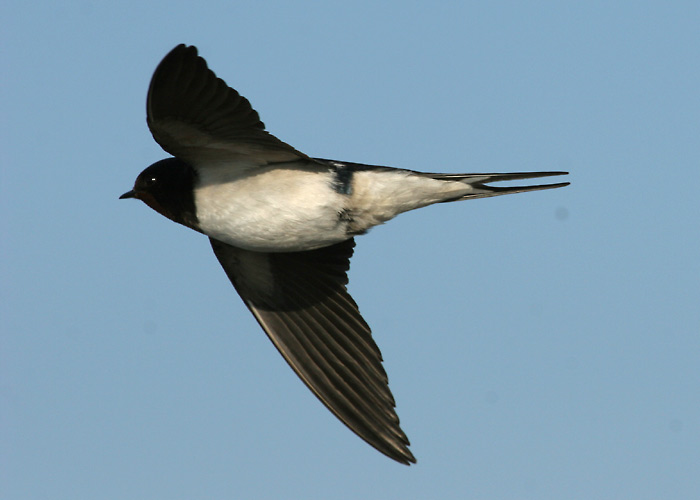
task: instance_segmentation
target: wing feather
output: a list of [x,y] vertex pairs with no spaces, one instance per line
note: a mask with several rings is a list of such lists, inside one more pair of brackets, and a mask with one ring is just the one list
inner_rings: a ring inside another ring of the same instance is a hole
[[249,101],[215,75],[208,67],[205,60],[199,56],[195,47],[182,44],[174,48],[161,62],[155,71],[150,84],[147,100],[147,122],[154,138],[166,152],[194,165],[204,162],[236,160],[255,165],[297,160],[306,156],[267,132],[258,114],[252,107]]
[[332,246],[312,251],[288,253],[264,253],[245,251],[210,238],[214,252],[232,283],[267,335],[291,367],[327,408],[355,433],[382,453],[402,463],[410,464],[416,460],[408,448],[409,442],[401,428],[379,350],[356,304],[346,290],[347,272],[354,245],[352,239]]

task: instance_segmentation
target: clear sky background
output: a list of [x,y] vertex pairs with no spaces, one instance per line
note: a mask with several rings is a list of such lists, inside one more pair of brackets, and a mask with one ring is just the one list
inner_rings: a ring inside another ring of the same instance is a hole
[[[700,493],[700,135],[700,2],[396,2],[131,1],[107,3],[8,0],[2,3],[1,97],[1,430],[0,497],[7,499],[544,499],[697,498]],[[144,167],[166,156],[152,139],[145,122],[145,94],[155,65],[180,42],[197,45],[215,72],[252,101],[271,133],[312,156],[441,172],[569,170],[572,185],[566,189],[441,205],[406,214],[358,239],[349,286],[381,347],[400,416],[419,464],[405,468],[375,451],[340,424],[301,383],[271,345],[231,287],[203,236],[170,222],[138,202],[117,200]]]

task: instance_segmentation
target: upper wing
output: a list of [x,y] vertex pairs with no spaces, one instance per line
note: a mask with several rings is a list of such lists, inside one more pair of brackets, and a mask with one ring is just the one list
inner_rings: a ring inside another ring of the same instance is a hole
[[161,62],[155,71],[150,84],[147,100],[147,123],[155,139],[165,151],[194,165],[202,161],[239,160],[262,165],[274,162],[297,160],[306,156],[265,131],[258,114],[246,99],[220,79],[208,68],[205,60],[197,55],[197,47],[180,45],[174,48]]
[[347,426],[376,449],[397,461],[407,464],[416,460],[408,448],[409,442],[399,425],[399,419],[394,409],[395,404],[382,363],[381,353],[372,338],[370,329],[359,313],[358,307],[346,290],[347,272],[354,245],[353,239],[318,250],[289,253],[265,253],[246,251],[210,238],[214,252],[232,283],[271,340],[296,373],[323,403]]

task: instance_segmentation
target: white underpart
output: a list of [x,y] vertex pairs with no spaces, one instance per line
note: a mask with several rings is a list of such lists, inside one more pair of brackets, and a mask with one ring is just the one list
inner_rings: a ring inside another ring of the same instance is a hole
[[345,224],[340,221],[338,216],[347,197],[335,192],[332,188],[332,176],[329,171],[300,168],[290,163],[288,168],[266,167],[245,171],[235,171],[226,165],[210,166],[198,166],[199,181],[195,191],[195,200],[200,228],[208,235],[223,242],[248,250],[269,252],[306,250],[330,245],[347,239]]
[[391,219],[397,215],[404,212],[467,194],[474,190],[471,186],[463,182],[438,180],[400,170],[369,170],[356,172],[353,177],[353,190],[351,200],[353,210],[354,224],[364,229],[368,229]]
[[223,242],[248,250],[267,252],[285,252],[307,250],[326,246],[343,241],[355,233],[360,233],[389,220],[400,213],[466,194],[472,191],[472,187],[462,182],[438,180],[400,170],[370,170],[353,172],[350,195],[338,193],[334,188],[335,173],[322,168],[309,168],[290,162],[283,168],[279,165],[244,171],[234,171],[225,165],[198,166],[199,181],[195,190],[195,200],[200,228],[208,235]]

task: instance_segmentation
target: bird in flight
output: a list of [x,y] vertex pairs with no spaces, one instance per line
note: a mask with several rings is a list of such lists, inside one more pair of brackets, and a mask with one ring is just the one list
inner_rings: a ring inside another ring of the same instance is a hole
[[171,157],[152,164],[138,175],[133,188],[119,198],[137,198],[169,219],[208,236],[214,252],[229,279],[273,344],[300,378],[337,418],[378,451],[403,464],[415,463],[406,434],[402,431],[380,352],[355,302],[346,290],[348,265],[358,236],[404,212],[432,204],[563,187],[569,183],[499,187],[489,183],[562,175],[567,172],[483,173],[470,174],[430,173],[310,157],[268,133],[250,102],[213,73],[195,47],[180,44],[165,56],[154,72],[147,95],[147,122],[154,139]]

